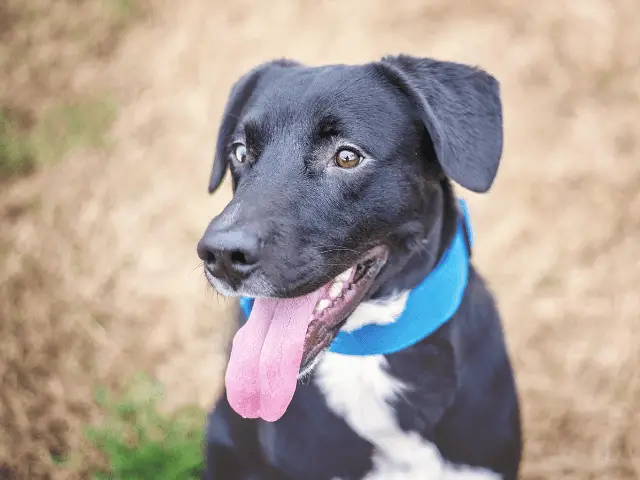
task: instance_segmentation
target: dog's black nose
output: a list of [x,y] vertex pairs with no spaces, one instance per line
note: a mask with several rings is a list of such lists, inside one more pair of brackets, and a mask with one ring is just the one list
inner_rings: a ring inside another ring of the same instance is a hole
[[204,262],[206,268],[213,277],[229,280],[232,284],[236,280],[248,274],[255,266],[259,260],[261,249],[261,242],[259,236],[248,231],[236,230],[219,232],[219,231],[207,231],[198,244],[197,249],[198,255]]

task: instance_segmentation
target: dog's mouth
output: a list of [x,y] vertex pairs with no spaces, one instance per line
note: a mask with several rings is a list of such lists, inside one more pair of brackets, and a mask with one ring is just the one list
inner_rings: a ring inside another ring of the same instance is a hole
[[372,250],[360,261],[327,284],[320,288],[323,294],[317,302],[310,322],[307,329],[300,372],[308,372],[318,355],[327,349],[348,317],[352,313],[369,290],[373,282],[387,260],[388,252],[385,247],[377,247]]
[[250,317],[234,338],[225,380],[228,400],[233,409],[245,418],[262,418],[268,421],[275,421],[283,415],[292,399],[300,373],[311,369],[317,356],[327,349],[346,320],[366,295],[388,258],[388,248],[379,246],[372,249],[354,265],[315,291],[296,298],[259,298],[255,300]]

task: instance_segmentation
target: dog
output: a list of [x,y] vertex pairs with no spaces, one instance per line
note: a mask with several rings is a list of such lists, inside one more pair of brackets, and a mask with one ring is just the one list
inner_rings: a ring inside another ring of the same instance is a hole
[[229,170],[234,198],[208,226],[197,247],[208,282],[222,295],[242,297],[237,319],[240,327],[231,343],[224,392],[210,413],[206,428],[206,480],[264,479],[368,479],[510,480],[518,477],[522,445],[518,395],[496,304],[486,283],[470,262],[473,239],[466,205],[456,198],[454,183],[477,194],[487,192],[493,184],[503,152],[502,108],[498,81],[483,69],[446,61],[397,54],[366,64],[311,67],[286,59],[265,62],[244,75],[233,85],[219,129],[208,191],[213,194]]

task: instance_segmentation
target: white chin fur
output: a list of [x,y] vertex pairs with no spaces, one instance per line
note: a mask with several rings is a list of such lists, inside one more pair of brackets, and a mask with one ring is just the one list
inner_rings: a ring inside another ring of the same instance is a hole
[[224,296],[230,297],[239,296],[239,293],[232,289],[227,285],[225,283],[214,277],[205,269],[205,276],[207,280],[214,289],[220,294]]
[[321,361],[325,354],[327,350],[324,350],[317,355],[311,362],[311,363],[304,368],[298,375],[298,380],[301,380],[309,376]]
[[272,298],[274,294],[274,290],[271,284],[260,277],[254,276],[250,278],[251,285],[247,281],[241,288],[236,290],[230,287],[226,282],[214,277],[205,269],[205,276],[211,285],[217,292],[226,297],[236,297],[243,296],[251,298]]

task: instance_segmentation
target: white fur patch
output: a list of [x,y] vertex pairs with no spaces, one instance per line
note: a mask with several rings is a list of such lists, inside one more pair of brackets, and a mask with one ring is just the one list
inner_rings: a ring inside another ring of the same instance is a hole
[[405,307],[409,292],[407,291],[399,294],[390,299],[386,299],[381,301],[370,301],[359,304],[341,328],[342,331],[350,332],[368,324],[388,324],[394,322],[401,314]]
[[501,476],[487,470],[463,466],[454,466],[444,461],[435,445],[413,432],[408,433],[401,430],[397,422],[389,401],[403,393],[404,385],[386,372],[387,359],[383,356],[349,356],[329,352],[323,358],[315,371],[315,381],[325,396],[328,406],[337,414],[344,418],[348,425],[359,435],[374,445],[373,468],[362,480],[499,480]]

